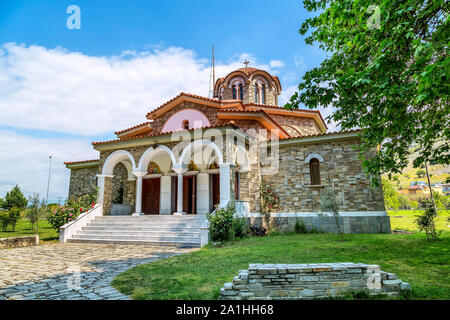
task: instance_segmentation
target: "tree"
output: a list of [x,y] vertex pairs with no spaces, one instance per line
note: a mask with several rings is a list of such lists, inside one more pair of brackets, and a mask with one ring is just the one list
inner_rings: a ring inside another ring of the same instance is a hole
[[38,193],[34,193],[33,195],[29,197],[30,204],[30,208],[28,212],[27,217],[30,223],[32,229],[34,230],[35,234],[39,234],[39,228],[40,208],[40,198]]
[[425,177],[426,171],[422,169],[420,169],[416,171],[416,176],[420,178],[421,178]]
[[344,241],[344,232],[340,222],[339,219],[340,216],[338,210],[339,210],[335,195],[334,196],[334,192],[332,189],[326,188],[322,194],[321,195],[321,202],[320,206],[322,212],[328,212],[332,214],[334,218],[335,223],[338,235],[339,235],[340,241]]
[[[319,107],[334,107],[334,113],[326,119],[338,122],[343,130],[361,128],[360,157],[366,172],[376,175],[380,173],[399,173],[408,165],[411,146],[417,146],[419,152],[413,156],[414,167],[423,167],[425,163],[450,164],[450,115],[449,92],[450,57],[448,53],[449,24],[448,13],[450,2],[441,1],[396,0],[379,2],[377,7],[372,0],[355,1],[351,0],[303,0],[304,6],[309,12],[319,12],[316,16],[306,19],[299,30],[302,35],[308,34],[305,40],[307,44],[318,43],[320,48],[329,52],[329,56],[317,67],[305,73],[297,91],[284,107],[295,110],[304,104],[312,109]],[[371,158],[363,156],[375,147],[379,147],[379,152]]]
[[8,210],[15,207],[15,208],[24,209],[27,205],[27,200],[23,194],[17,184],[11,191],[6,194],[3,205],[3,208],[8,209]]
[[446,183],[450,183],[450,176],[448,176],[445,181]]

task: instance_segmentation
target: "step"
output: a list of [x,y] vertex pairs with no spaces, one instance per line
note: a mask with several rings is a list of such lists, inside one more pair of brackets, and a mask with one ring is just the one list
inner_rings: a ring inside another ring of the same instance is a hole
[[189,230],[196,229],[200,230],[201,226],[202,225],[186,225],[158,224],[154,225],[148,224],[106,224],[101,223],[103,224],[89,224],[85,227],[91,227],[112,228],[129,228],[133,229],[142,228],[149,229],[149,228],[157,230],[158,229],[170,229]]
[[116,231],[105,230],[103,231],[93,231],[89,230],[87,231],[83,230],[76,233],[76,235],[83,235],[106,236],[113,236],[117,235],[121,236],[140,237],[140,236],[147,237],[178,237],[182,238],[191,237],[200,237],[201,232],[195,232],[183,233],[177,232],[165,233],[150,231],[150,232]]
[[128,216],[99,216],[94,219],[98,220],[118,220],[123,219],[144,220],[179,220],[181,221],[204,220],[208,219],[204,216],[197,217],[175,216],[132,216],[126,215]]
[[194,237],[194,236],[182,238],[182,239],[177,236],[150,236],[120,235],[94,235],[96,234],[82,235],[77,234],[73,236],[73,238],[82,239],[86,238],[93,239],[99,239],[99,240],[103,239],[108,240],[108,239],[119,240],[123,239],[128,240],[134,240],[132,239],[141,240],[153,240],[162,241],[160,240],[169,241],[177,241],[184,242],[187,240],[195,242],[197,241],[200,242],[200,237]]
[[134,245],[141,245],[164,246],[173,246],[183,248],[196,248],[201,246],[200,242],[174,241],[159,241],[139,240],[135,239],[131,240],[127,240],[121,239],[117,240],[109,239],[94,239],[86,238],[80,239],[73,237],[75,238],[68,239],[68,242],[73,243],[92,243],[111,244]]
[[181,228],[172,226],[161,226],[157,227],[153,226],[128,226],[116,225],[110,226],[94,225],[90,224],[82,228],[83,232],[85,229],[86,231],[90,230],[95,231],[109,230],[114,231],[134,231],[138,232],[140,231],[144,232],[149,231],[149,232],[153,231],[164,232],[200,232],[200,227],[192,227],[190,226]]

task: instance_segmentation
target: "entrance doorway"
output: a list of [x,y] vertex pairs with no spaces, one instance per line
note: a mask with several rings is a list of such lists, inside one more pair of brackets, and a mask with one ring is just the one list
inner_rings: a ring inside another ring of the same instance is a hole
[[159,214],[160,208],[160,178],[153,178],[151,179],[143,179],[142,184],[142,212],[147,215],[154,214]]
[[188,214],[195,214],[196,212],[196,198],[197,194],[196,181],[196,176],[184,176],[183,179],[183,211],[187,213]]
[[212,212],[215,208],[220,202],[220,178],[219,174],[211,174],[210,177],[210,197],[211,210]]

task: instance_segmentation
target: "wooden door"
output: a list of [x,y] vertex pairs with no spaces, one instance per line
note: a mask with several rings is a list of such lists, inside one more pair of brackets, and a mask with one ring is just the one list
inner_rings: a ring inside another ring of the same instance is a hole
[[213,174],[211,175],[212,183],[212,202],[213,206],[212,210],[214,210],[216,205],[218,205],[220,202],[220,178],[219,174]]
[[144,214],[159,214],[160,208],[160,178],[156,178],[152,179],[143,179],[142,194],[142,210]]
[[188,214],[195,214],[196,212],[196,176],[184,176],[183,179],[183,211],[187,213]]

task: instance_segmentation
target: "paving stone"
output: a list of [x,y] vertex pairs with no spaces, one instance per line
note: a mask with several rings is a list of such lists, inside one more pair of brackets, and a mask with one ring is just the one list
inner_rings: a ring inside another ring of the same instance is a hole
[[[64,244],[52,244],[11,249],[0,250],[0,300],[11,299],[48,299],[59,300],[63,299],[76,300],[99,299],[127,300],[131,298],[122,294],[110,286],[111,281],[119,274],[137,265],[147,263],[175,255],[189,252],[197,249],[185,249],[173,247],[161,247],[137,245],[92,244],[75,243],[68,243]],[[79,283],[80,291],[69,289],[69,284],[75,285]]]

